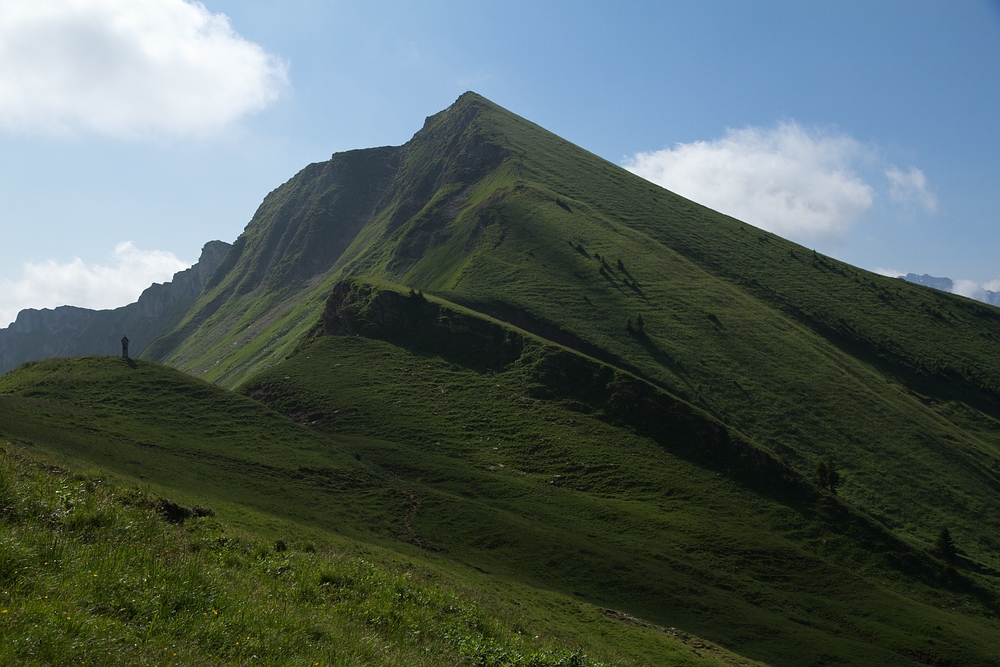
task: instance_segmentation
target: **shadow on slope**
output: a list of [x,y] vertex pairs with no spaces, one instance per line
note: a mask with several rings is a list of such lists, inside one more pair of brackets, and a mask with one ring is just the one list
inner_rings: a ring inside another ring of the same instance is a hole
[[[486,571],[577,594],[592,603],[620,609],[661,624],[693,629],[743,653],[781,665],[825,660],[843,664],[869,664],[876,653],[886,664],[911,664],[919,647],[907,635],[942,612],[934,607],[958,592],[975,611],[950,628],[965,627],[950,639],[935,637],[934,660],[980,661],[992,648],[970,648],[979,628],[992,627],[992,599],[963,578],[908,546],[703,413],[638,378],[453,304],[390,286],[348,280],[329,299],[322,324],[291,358],[246,383],[240,390],[323,432],[364,437],[348,444],[359,455],[386,470],[409,491],[411,504],[399,539]],[[906,586],[906,597],[889,589]]]

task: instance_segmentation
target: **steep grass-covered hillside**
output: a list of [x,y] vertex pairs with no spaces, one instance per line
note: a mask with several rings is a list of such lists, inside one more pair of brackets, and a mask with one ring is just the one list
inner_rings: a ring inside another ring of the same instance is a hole
[[[566,591],[598,604],[699,633],[747,655],[777,664],[897,664],[934,660],[992,664],[993,646],[972,647],[995,630],[995,574],[967,565],[956,571],[934,554],[905,542],[853,505],[824,490],[708,415],[633,375],[446,302],[387,286],[354,281],[337,286],[326,307],[321,335],[308,338],[292,357],[245,383],[244,392],[323,432],[366,436],[349,446],[364,460],[375,460],[410,485],[415,510],[407,527],[409,541],[496,574]],[[948,628],[962,637],[926,636],[923,627]]]
[[552,595],[512,587],[490,590],[472,577],[456,578],[440,568],[314,531],[305,534],[295,525],[244,512],[243,523],[259,521],[257,531],[234,527],[210,507],[184,507],[101,473],[75,472],[52,465],[26,447],[0,442],[0,629],[0,659],[4,664],[201,665],[289,664],[388,665],[592,666],[654,664],[697,666],[745,665],[749,661],[684,633],[669,633]]
[[[403,147],[337,155],[329,164],[312,166],[267,197],[229,261],[187,322],[157,347],[161,359],[210,380],[233,386],[288,354],[320,316],[323,302],[341,276],[354,275],[384,278],[440,295],[638,375],[710,413],[805,475],[829,459],[844,478],[840,494],[915,546],[930,547],[941,528],[948,527],[970,559],[1000,570],[1000,311],[969,300],[870,274],[719,214],[648,183],[470,92],[434,117]],[[307,237],[315,227],[340,236],[326,257],[327,273],[305,271],[308,246],[286,240]],[[368,181],[347,179],[348,166]]]
[[[147,355],[176,367],[96,358],[26,365],[0,378],[0,432],[59,457],[143,479],[190,499],[265,514],[423,558],[460,578],[474,571],[502,590],[545,590],[607,610],[602,615],[692,632],[751,658],[777,665],[997,665],[1000,549],[1000,310],[851,267],[683,199],[652,185],[470,92],[433,117],[403,146],[352,151],[308,167],[269,195],[179,326],[150,346]],[[614,640],[587,653],[657,664],[662,646]]]
[[[605,609],[611,618],[633,618],[695,634],[769,664],[869,664],[873,657],[889,665],[946,662],[989,665],[997,649],[993,599],[966,570],[952,571],[935,555],[915,550],[702,412],[625,372],[435,298],[354,281],[337,290],[322,324],[292,357],[243,386],[256,402],[152,363],[103,358],[43,362],[21,368],[0,380],[0,433],[22,447],[151,482],[185,506],[200,504],[233,514],[243,526],[276,525],[274,520],[247,517],[258,511],[322,533],[350,536],[430,561],[460,580],[477,571],[508,597],[515,591],[554,590]],[[628,653],[637,664],[662,664],[659,647],[643,644]],[[484,368],[476,351],[500,346],[511,350]],[[639,404],[658,411],[656,420],[645,422]],[[599,650],[624,652],[618,643]],[[586,643],[588,655],[604,655]]]

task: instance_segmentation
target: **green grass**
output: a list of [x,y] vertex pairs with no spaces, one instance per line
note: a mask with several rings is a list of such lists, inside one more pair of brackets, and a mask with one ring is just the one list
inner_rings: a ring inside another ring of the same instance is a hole
[[[355,275],[386,279],[436,293],[636,373],[701,408],[805,474],[831,456],[845,473],[840,494],[917,547],[929,547],[942,526],[950,527],[966,557],[1000,571],[1000,369],[1000,316],[994,308],[850,267],[671,194],[470,93],[429,121],[398,153],[396,170],[388,184],[382,171],[363,168],[382,198],[363,198],[357,184],[334,183],[323,196],[314,165],[270,195],[241,240],[237,263],[202,299],[205,317],[160,346],[167,363],[231,388],[288,355],[321,315],[323,301],[342,276]],[[357,231],[349,248],[328,259],[330,269],[307,280],[275,282],[271,268],[295,261],[302,249],[287,240],[318,227]],[[342,220],[333,200],[368,218],[362,227]],[[642,314],[646,335],[630,335],[624,323]],[[381,148],[366,157],[339,156],[329,168],[349,158],[378,165]]]
[[[547,589],[700,635],[773,664],[997,664],[996,601],[1000,580],[1000,310],[856,269],[672,195],[470,93],[433,118],[404,147],[347,153],[308,168],[270,195],[185,322],[151,347],[152,355],[203,379],[245,392],[277,410],[153,365],[87,360],[23,367],[0,379],[0,431],[67,460],[84,461],[174,489],[384,546],[454,571],[478,567],[496,581]],[[435,329],[421,329],[403,317],[399,333],[322,336],[325,302],[349,276],[410,287],[451,302]],[[533,340],[514,362],[473,339],[500,321]],[[830,459],[844,476],[836,498],[809,482],[818,462]],[[948,527],[960,552],[951,570],[930,552],[941,527]],[[719,434],[743,447],[735,459]],[[643,333],[625,328],[643,317]]]
[[[514,156],[468,195],[461,213],[451,222],[438,216],[440,242],[405,272],[377,260],[394,252],[394,244],[375,245],[346,271],[386,277],[440,294],[636,372],[700,406],[805,473],[831,455],[846,473],[841,494],[915,545],[929,546],[942,525],[960,533],[967,556],[1000,570],[1000,494],[1000,354],[1000,313],[981,304],[878,276],[835,261],[672,195],[480,99],[481,111],[474,122],[483,134]],[[642,313],[646,336],[630,336],[623,323]]]
[[[914,652],[939,660],[986,665],[997,651],[995,622],[976,597],[909,576],[817,509],[774,501],[671,452],[659,443],[581,411],[578,402],[530,398],[532,383],[519,363],[494,376],[380,341],[357,337],[320,336],[246,388],[305,424],[299,424],[250,400],[163,367],[108,358],[48,361],[24,367],[0,379],[0,432],[26,448],[143,479],[186,504],[204,504],[228,513],[243,530],[262,531],[259,512],[329,535],[336,533],[395,550],[464,582],[478,572],[474,589],[494,587],[499,597],[532,607],[527,591],[550,590],[662,626],[678,628],[772,664],[870,664],[873,655],[886,664],[913,664]],[[656,645],[641,644],[626,652],[624,639],[608,645],[571,622],[557,624],[593,656],[624,655],[637,665],[666,662]]]
[[[355,337],[321,337],[310,342],[293,357],[250,382],[244,390],[331,433],[364,436],[344,443],[363,458],[385,467],[412,489],[414,507],[409,538],[415,543],[493,573],[573,593],[594,603],[624,610],[657,623],[685,628],[755,657],[780,664],[847,663],[869,664],[874,654],[887,664],[908,663],[899,654],[913,649],[920,628],[941,626],[960,633],[949,640],[938,635],[928,653],[968,662],[997,650],[992,646],[971,647],[995,632],[992,610],[966,595],[937,589],[892,568],[878,546],[850,533],[857,525],[845,526],[816,507],[781,504],[671,453],[667,447],[573,409],[574,401],[535,400],[523,369],[515,365],[495,376],[470,371],[440,358],[415,354],[384,342]],[[955,606],[971,613],[931,620]]]
[[[587,666],[641,664],[707,665],[748,664],[731,654],[695,638],[677,636],[552,595],[507,588],[502,593],[527,593],[518,599],[501,599],[493,591],[474,590],[435,567],[338,539],[317,542],[287,539],[302,530],[280,522],[269,528],[289,541],[236,529],[218,517],[189,518],[181,525],[165,522],[149,492],[95,473],[81,474],[47,464],[8,442],[0,455],[0,657],[4,664],[239,665],[394,665]],[[605,655],[609,662],[588,657],[589,650]]]

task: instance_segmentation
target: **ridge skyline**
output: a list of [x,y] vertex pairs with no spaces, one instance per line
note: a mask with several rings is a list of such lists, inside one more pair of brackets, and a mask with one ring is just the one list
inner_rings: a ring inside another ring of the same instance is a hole
[[[587,2],[559,10],[515,2],[499,18],[483,7],[455,13],[434,2],[421,11],[393,0],[375,17],[348,6],[322,6],[295,0],[279,10],[261,2],[155,0],[143,7],[86,0],[75,13],[23,11],[10,83],[35,82],[47,95],[0,97],[0,148],[9,158],[0,187],[0,314],[0,326],[8,324],[22,307],[107,306],[125,302],[68,298],[69,287],[102,272],[127,285],[130,276],[112,255],[115,244],[130,240],[144,264],[163,252],[190,264],[207,238],[234,240],[265,194],[298,168],[349,148],[405,143],[413,120],[445,106],[466,89],[476,90],[617,164],[643,162],[656,173],[685,181],[663,183],[680,194],[857,266],[967,279],[986,287],[1000,275],[994,254],[1000,210],[992,185],[1000,178],[1000,160],[986,147],[1000,143],[1000,123],[993,112],[1000,16],[992,3],[977,2],[958,8],[748,6],[724,11],[715,6],[672,8],[647,7],[618,11]],[[783,193],[800,208],[802,225],[834,231],[835,238],[814,240],[787,233],[788,211],[779,207],[763,217],[749,214]],[[79,69],[89,53],[115,54],[103,71],[142,71],[149,86],[138,88]],[[148,60],[143,44],[176,44],[204,58]],[[52,32],[78,36],[56,62],[36,57]],[[493,22],[502,29],[477,39],[466,33],[466,22]],[[132,296],[183,267],[177,265],[132,285]],[[116,23],[134,27],[125,45],[100,26]],[[724,184],[722,202],[700,198],[704,182]],[[177,22],[142,21],[144,12],[161,5]],[[116,132],[100,114],[117,112],[131,132]],[[24,111],[17,99],[69,103]],[[216,95],[204,96],[189,85],[213,80]],[[212,130],[193,131],[199,118],[219,121]],[[220,53],[245,66],[216,67]]]
[[[170,270],[169,274],[159,281],[155,280],[144,286],[136,285],[140,292],[151,286],[168,281],[175,274],[181,271],[189,269],[198,262],[186,265],[178,260],[169,253],[165,254],[159,251],[144,251],[136,249],[130,242],[119,243],[119,248],[126,247],[126,252],[133,265],[144,262],[152,261],[164,267],[159,271]],[[958,279],[946,278],[955,289],[950,288],[943,290],[963,296],[992,305],[998,305],[997,300],[992,296],[1000,290],[1000,278],[991,282],[981,283],[964,279]],[[54,305],[43,305],[31,304],[12,312],[9,308],[5,310],[0,302],[0,321],[9,316],[10,321],[2,330],[13,325],[19,313],[24,310],[36,310],[40,311],[66,307],[84,308],[88,310],[109,310],[119,308],[133,303],[138,299],[138,295],[131,301],[126,301],[117,305],[100,307],[96,308],[81,304],[79,299],[75,304],[68,301]],[[656,165],[650,166],[656,159],[656,152],[639,154],[634,158],[620,163],[621,166],[663,187],[662,183],[657,183],[658,177]],[[127,269],[127,265],[119,259],[119,270],[111,267],[95,267],[98,271],[96,275],[103,273],[108,277]],[[38,274],[44,271],[60,273],[61,268],[50,261],[44,268],[40,266],[34,268],[26,263],[26,269]],[[72,264],[66,265],[66,269],[72,267],[72,271],[79,277],[81,273],[85,276],[91,270],[85,267],[77,257]],[[885,269],[880,266],[875,268],[859,266],[883,275],[894,277],[905,277],[903,273],[895,270]],[[360,150],[367,150],[363,148],[358,148],[333,153],[333,157]],[[789,236],[777,231],[778,235],[789,240],[795,241],[794,235]],[[748,224],[753,223],[734,214],[734,217]],[[910,270],[909,275],[919,275],[928,276],[929,274],[919,274]],[[731,215],[724,210],[714,209],[724,214]],[[758,227],[768,231],[768,225]],[[468,90],[465,94],[478,94]],[[666,149],[659,153],[670,153]],[[8,278],[8,287],[12,284]],[[920,283],[935,286],[926,282]],[[805,244],[809,245],[807,238]],[[919,191],[915,194],[920,195]]]

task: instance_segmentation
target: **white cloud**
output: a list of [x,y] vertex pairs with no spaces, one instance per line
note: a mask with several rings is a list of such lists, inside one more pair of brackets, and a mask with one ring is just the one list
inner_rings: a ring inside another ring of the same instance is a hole
[[179,0],[0,0],[0,125],[10,131],[65,132],[84,130],[119,136],[204,134],[222,128],[245,114],[262,109],[275,100],[287,80],[287,64],[236,33],[225,15],[210,13],[201,3]]
[[874,200],[875,190],[854,172],[853,165],[871,154],[862,144],[848,136],[809,131],[794,123],[781,123],[773,129],[749,128],[729,131],[722,139],[684,144],[654,152],[640,153],[625,162],[625,167],[638,175],[686,197],[732,216],[781,235],[804,240],[828,239],[842,236]]
[[928,187],[925,175],[922,171],[914,167],[910,168],[909,172],[904,172],[892,165],[884,172],[890,183],[889,196],[896,202],[916,204],[930,212],[935,212],[938,206],[936,196]]
[[983,300],[982,295],[983,289],[977,281],[962,279],[953,280],[952,293],[974,299]]
[[39,263],[24,263],[22,276],[19,280],[0,279],[0,323],[11,323],[22,308],[52,308],[63,305],[72,305],[96,309],[115,308],[135,301],[143,290],[155,282],[169,281],[174,274],[191,266],[168,252],[156,250],[148,251],[139,250],[130,242],[123,242],[116,245],[109,265],[88,265],[78,258],[62,265],[52,260]]
[[873,269],[873,272],[880,275],[893,278],[897,278],[900,276],[906,275],[906,272],[901,272],[897,270],[881,267]]
[[1000,306],[1000,279],[998,279],[981,284],[976,281],[960,279],[953,281],[952,293],[960,295],[994,305]]

